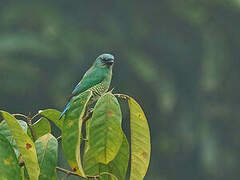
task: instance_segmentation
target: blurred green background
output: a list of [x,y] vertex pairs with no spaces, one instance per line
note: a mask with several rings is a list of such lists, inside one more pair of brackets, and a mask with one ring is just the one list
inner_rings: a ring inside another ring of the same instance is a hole
[[[116,92],[125,93],[135,98],[144,108],[150,124],[152,140],[152,158],[146,180],[236,180],[240,178],[240,79],[240,20],[240,0],[159,0],[141,1],[133,0],[113,1],[47,0],[36,1],[24,0],[18,1],[0,0],[0,109],[14,113],[19,112],[23,113],[36,112],[40,109],[55,108],[62,110],[70,93],[97,56],[104,52],[114,54],[116,61],[114,68],[112,84]],[[128,124],[128,117],[126,113],[123,124]]]

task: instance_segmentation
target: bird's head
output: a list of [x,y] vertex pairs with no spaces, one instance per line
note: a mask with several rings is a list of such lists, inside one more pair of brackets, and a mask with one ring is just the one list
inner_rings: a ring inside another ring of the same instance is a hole
[[112,66],[114,63],[114,56],[110,54],[103,54],[101,55],[97,58],[95,62],[95,66],[102,67],[112,67]]

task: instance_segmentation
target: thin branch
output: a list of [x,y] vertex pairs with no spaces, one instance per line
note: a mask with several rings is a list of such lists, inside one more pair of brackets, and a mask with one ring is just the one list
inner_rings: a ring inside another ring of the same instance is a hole
[[66,169],[60,167],[56,167],[56,170],[63,172],[68,175],[70,175],[79,176],[79,175],[72,171],[70,171]]
[[91,118],[93,113],[93,109],[91,109],[91,110],[87,112],[87,113],[83,118],[82,120],[83,122],[84,123]]
[[[60,167],[56,167],[56,170],[63,172],[68,175],[79,176],[83,178],[85,177],[81,176],[78,174],[72,171],[70,171],[66,169]],[[99,177],[97,174],[96,176],[86,175],[87,179],[92,178],[99,178]]]
[[113,94],[116,96],[125,100],[127,100],[131,98],[127,95],[121,94]]
[[91,175],[86,175],[88,179],[92,178],[97,179],[101,177],[98,175],[95,176]]

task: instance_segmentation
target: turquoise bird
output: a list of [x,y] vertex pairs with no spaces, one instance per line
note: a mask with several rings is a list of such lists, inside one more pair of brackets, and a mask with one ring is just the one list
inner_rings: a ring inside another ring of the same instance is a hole
[[74,98],[83,92],[87,90],[91,90],[93,92],[93,96],[90,100],[90,104],[97,100],[99,97],[107,91],[110,85],[112,76],[112,69],[114,62],[114,56],[110,54],[103,54],[98,57],[90,68],[84,75],[82,79],[76,86],[72,92],[68,103],[65,108],[61,114],[60,119],[62,118],[62,117],[67,111],[70,108]]

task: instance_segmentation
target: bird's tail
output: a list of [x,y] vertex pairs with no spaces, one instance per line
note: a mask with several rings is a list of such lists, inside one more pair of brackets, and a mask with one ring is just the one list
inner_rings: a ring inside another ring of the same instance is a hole
[[66,106],[62,113],[61,114],[59,120],[60,120],[70,107],[70,101]]

